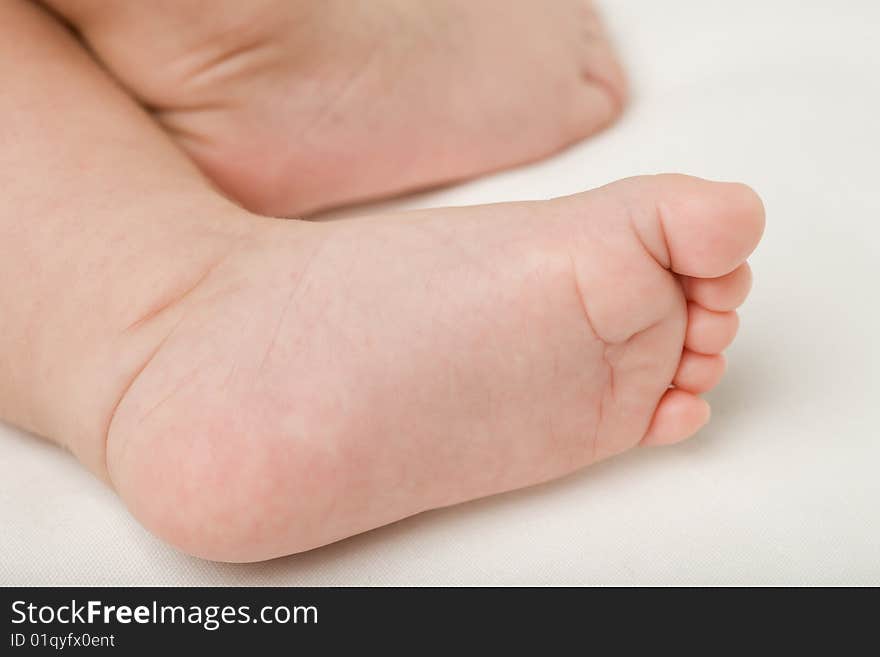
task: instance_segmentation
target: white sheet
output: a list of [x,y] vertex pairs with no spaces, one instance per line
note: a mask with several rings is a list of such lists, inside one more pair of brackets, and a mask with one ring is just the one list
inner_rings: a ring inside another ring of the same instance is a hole
[[545,163],[392,204],[409,207],[546,197],[569,193],[637,173],[675,171],[750,182],[764,195],[768,212],[768,233],[753,260],[757,286],[742,313],[742,333],[731,351],[728,378],[710,397],[715,418],[698,439],[674,448],[637,451],[558,482],[419,516],[307,554],[254,565],[211,564],[176,553],[141,529],[112,494],[60,449],[0,426],[0,584],[539,584],[835,583],[880,584],[880,408],[878,390],[880,175],[880,50],[876,41],[880,4],[869,0],[844,2],[666,0],[606,0],[604,9],[632,76],[634,96],[630,111],[614,129]]

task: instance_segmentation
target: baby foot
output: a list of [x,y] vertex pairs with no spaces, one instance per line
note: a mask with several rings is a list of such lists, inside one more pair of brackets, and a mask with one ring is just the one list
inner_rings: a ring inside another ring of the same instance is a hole
[[155,331],[155,321],[173,327],[125,393],[110,423],[106,459],[110,478],[135,515],[157,534],[186,551],[208,558],[237,561],[259,560],[312,548],[422,511],[548,480],[636,446],[674,443],[695,433],[710,418],[708,405],[696,395],[715,386],[725,366],[721,354],[738,329],[734,309],[745,299],[751,281],[745,259],[758,242],[764,224],[762,203],[746,186],[667,175],[627,179],[587,193],[548,201],[425,211],[321,224],[255,219],[254,229],[183,298],[140,323],[136,330]]
[[49,2],[72,22],[109,69],[139,98],[219,188],[248,208],[264,215],[287,216],[461,179],[544,157],[603,128],[619,114],[625,97],[624,79],[589,0],[511,3],[498,0],[444,0],[440,2],[373,1],[368,3],[274,0],[247,2],[100,3],[93,0],[53,0]]

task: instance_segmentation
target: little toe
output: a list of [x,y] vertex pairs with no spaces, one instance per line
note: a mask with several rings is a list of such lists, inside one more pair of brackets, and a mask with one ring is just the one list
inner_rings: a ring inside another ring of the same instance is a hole
[[676,389],[670,389],[664,395],[659,402],[648,430],[640,444],[647,446],[654,446],[672,444],[688,438],[708,422],[710,415],[710,409],[707,402],[691,393]]
[[728,274],[717,278],[697,278],[685,276],[680,277],[682,287],[686,297],[705,308],[713,311],[720,312],[735,310],[744,302],[751,288],[752,280],[751,270],[748,263],[744,263]]
[[693,393],[703,393],[715,387],[722,377],[726,368],[726,360],[722,354],[709,355],[697,353],[686,349],[683,353],[679,366],[672,383],[679,389]]
[[734,312],[714,312],[692,302],[688,302],[688,324],[684,342],[684,346],[690,350],[702,354],[716,354],[721,352],[734,340],[739,324],[738,315]]

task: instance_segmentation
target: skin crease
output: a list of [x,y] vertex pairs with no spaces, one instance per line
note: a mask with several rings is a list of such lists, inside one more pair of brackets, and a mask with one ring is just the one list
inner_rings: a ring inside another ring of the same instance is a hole
[[0,39],[1,111],[10,141],[0,152],[0,176],[7,184],[0,205],[0,306],[7,312],[0,341],[0,413],[4,419],[65,445],[117,490],[134,515],[152,531],[182,550],[213,560],[250,561],[306,550],[424,510],[544,481],[640,444],[659,445],[687,438],[708,419],[708,406],[696,396],[717,380],[717,357],[701,362],[704,350],[726,348],[750,280],[744,262],[762,235],[764,209],[748,187],[675,175],[630,178],[583,194],[546,201],[423,211],[320,224],[257,217],[219,197],[166,136],[51,17],[27,2],[0,4],[0,28],[20,37]]
[[442,184],[545,157],[604,128],[620,114],[626,99],[626,83],[600,20],[589,0],[520,1],[496,0],[373,0],[369,2],[294,0],[162,0],[148,3],[93,0],[50,0],[52,6],[74,24],[103,63],[153,114],[220,189],[250,210],[271,216],[301,216],[324,208]]

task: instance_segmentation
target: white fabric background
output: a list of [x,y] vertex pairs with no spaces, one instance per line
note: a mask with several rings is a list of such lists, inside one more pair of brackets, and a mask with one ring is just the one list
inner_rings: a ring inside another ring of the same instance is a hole
[[878,387],[880,192],[880,47],[876,41],[880,4],[874,1],[696,0],[608,0],[603,8],[632,76],[633,104],[624,119],[610,131],[544,163],[389,205],[403,207],[474,203],[567,194],[636,173],[675,171],[750,182],[763,194],[768,212],[767,236],[752,261],[757,285],[742,313],[741,335],[731,350],[729,376],[712,395],[714,422],[694,441],[666,450],[640,450],[554,483],[419,516],[313,552],[255,565],[214,564],[181,555],[143,531],[111,493],[59,449],[9,428],[0,429],[0,584],[495,584],[880,583],[880,409]]

